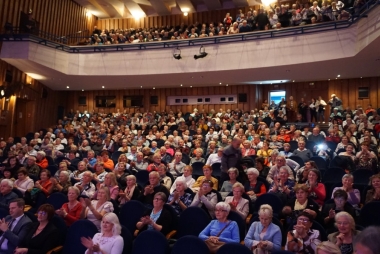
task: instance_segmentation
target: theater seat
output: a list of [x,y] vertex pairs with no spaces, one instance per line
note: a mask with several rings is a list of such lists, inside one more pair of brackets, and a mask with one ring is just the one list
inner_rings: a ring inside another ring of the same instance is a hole
[[225,243],[217,252],[217,254],[229,254],[233,253],[246,254],[252,254],[252,251],[245,246],[237,243]]
[[173,246],[171,254],[208,254],[210,253],[208,248],[206,244],[199,238],[198,237],[189,235],[190,236],[185,236],[179,239]]
[[164,235],[160,232],[152,230],[145,230],[138,235],[134,242],[132,249],[132,254],[167,254],[168,252],[169,247],[168,242]]

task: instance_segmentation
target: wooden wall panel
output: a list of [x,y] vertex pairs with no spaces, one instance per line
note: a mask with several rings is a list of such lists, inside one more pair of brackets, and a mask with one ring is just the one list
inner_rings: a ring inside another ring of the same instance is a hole
[[[57,122],[58,106],[63,105],[64,97],[62,92],[50,90],[41,83],[29,77],[24,73],[3,61],[0,60],[0,86],[11,86],[15,87],[15,94],[7,102],[5,98],[0,99],[0,115],[6,116],[5,121],[0,120],[0,137],[6,138],[6,137],[11,135],[16,136],[23,136],[28,132],[33,132],[41,128],[45,128],[52,125]],[[16,112],[17,100],[27,101],[27,111],[23,113],[20,119],[20,112]],[[5,82],[5,78],[6,70],[10,70],[13,75],[13,80],[10,84]],[[47,91],[47,98],[42,98],[42,93],[44,87]],[[24,125],[24,128],[16,128],[15,124]],[[24,86],[14,86],[20,83]],[[22,130],[22,132],[17,133],[18,130]]]
[[[121,28],[119,29],[136,28],[145,28],[167,26],[165,25],[173,26],[180,25],[183,21],[183,23],[188,25],[193,24],[196,22],[209,24],[211,22],[222,22],[225,17],[226,13],[230,13],[233,18],[235,19],[239,9],[242,9],[244,13],[247,13],[250,7],[243,8],[237,8],[233,9],[217,10],[205,12],[193,13],[189,13],[187,17],[182,14],[170,15],[162,16],[146,17],[138,19],[133,18],[105,19],[99,19],[97,22],[97,26],[101,29],[114,29]],[[253,6],[250,8],[256,9],[260,8],[257,6]]]
[[[6,22],[10,22],[14,27],[19,27],[20,11],[27,13],[31,8],[33,12],[33,17],[40,23],[40,30],[52,34],[59,36],[65,36],[70,34],[74,34],[79,31],[89,30],[91,33],[98,18],[92,15],[86,15],[86,9],[75,2],[71,0],[61,0],[57,1],[47,0],[0,0],[0,28],[2,31]],[[79,39],[72,39],[67,43],[71,44],[75,44]]]
[[[238,86],[231,86],[199,87],[189,88],[189,87],[166,89],[146,89],[124,90],[111,90],[79,91],[68,92],[68,96],[73,99],[67,101],[66,108],[66,112],[71,109],[83,111],[86,110],[90,112],[104,112],[108,113],[112,112],[116,112],[117,109],[124,110],[123,105],[123,96],[128,95],[142,95],[144,99],[144,108],[139,109],[142,111],[169,111],[171,110],[176,111],[179,109],[184,112],[191,112],[195,106],[198,110],[205,109],[207,112],[214,108],[217,112],[221,107],[223,110],[240,108],[244,110],[248,110],[257,107],[256,92],[256,85],[240,85]],[[238,93],[247,93],[248,103],[226,104],[214,104],[192,105],[170,106],[166,104],[167,96],[204,95],[227,95],[231,94],[238,95]],[[94,101],[96,96],[101,96],[103,95],[112,95],[116,96],[116,108],[96,108]],[[78,100],[79,96],[86,96],[87,101],[87,105],[83,106],[78,106]],[[158,105],[150,105],[150,96],[158,96]],[[135,112],[136,108],[124,108],[128,112]]]

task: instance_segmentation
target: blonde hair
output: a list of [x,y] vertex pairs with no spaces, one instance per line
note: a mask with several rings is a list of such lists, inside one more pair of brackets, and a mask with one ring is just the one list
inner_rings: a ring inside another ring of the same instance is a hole
[[318,253],[318,250],[320,250],[330,254],[341,254],[341,251],[337,245],[333,243],[328,241],[324,241],[319,244],[316,249],[316,253]]
[[258,213],[260,215],[266,215],[270,217],[273,217],[273,210],[271,206],[267,204],[263,204],[265,205],[261,205]]

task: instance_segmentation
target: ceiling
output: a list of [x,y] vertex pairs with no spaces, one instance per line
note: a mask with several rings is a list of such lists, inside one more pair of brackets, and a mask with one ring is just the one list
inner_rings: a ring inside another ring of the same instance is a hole
[[99,18],[128,18],[133,17],[137,18],[149,16],[161,16],[165,15],[197,12],[208,11],[220,9],[226,9],[251,6],[258,4],[260,4],[260,0],[185,0],[73,0],[87,9],[87,11]]
[[101,90],[103,85],[108,89],[139,89],[168,88],[183,88],[227,85],[257,84],[266,84],[286,82],[297,82],[306,81],[310,82],[322,80],[335,79],[340,74],[340,79],[344,79],[380,76],[380,37],[379,37],[353,57],[334,60],[292,65],[263,68],[257,68],[225,71],[194,73],[166,74],[154,75],[116,76],[83,76],[67,75],[38,64],[29,60],[19,59],[2,59],[34,78],[32,73],[37,73],[45,78],[39,81],[54,90]]

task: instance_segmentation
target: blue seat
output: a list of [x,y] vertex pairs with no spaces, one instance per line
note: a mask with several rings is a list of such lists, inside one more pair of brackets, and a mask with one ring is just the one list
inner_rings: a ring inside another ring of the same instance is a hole
[[278,216],[282,210],[283,206],[281,199],[277,196],[273,194],[269,193],[266,193],[257,198],[257,199],[254,205],[254,213],[257,213],[259,210],[261,205],[265,204],[269,204],[272,207],[274,215]]
[[354,178],[354,183],[357,184],[361,184],[368,185],[369,178],[374,174],[373,171],[369,170],[357,170],[352,173],[352,174]]
[[313,221],[313,225],[312,223],[311,229],[314,229],[319,231],[320,233],[320,237],[322,241],[326,241],[328,240],[327,237],[328,236],[326,231],[324,227],[319,223],[317,221]]
[[294,253],[289,251],[283,250],[279,250],[277,251],[272,251],[271,254],[294,254]]
[[178,230],[177,231],[176,238],[178,239],[182,237],[187,235],[198,236],[203,229],[209,224],[211,220],[209,215],[201,208],[197,207],[188,207],[188,208],[184,210],[179,218]]
[[50,171],[52,178],[58,170],[59,169],[58,166],[54,165],[48,165],[47,169]]
[[291,156],[288,158],[296,162],[301,166],[299,167],[303,167],[304,166],[304,162],[302,158],[298,156],[292,155],[294,156]]
[[169,249],[168,241],[167,240],[163,234],[157,231],[151,230],[145,230],[138,235],[134,242],[131,254],[167,254]]
[[115,151],[112,155],[111,158],[116,166],[116,164],[117,164],[119,156],[124,152],[119,151]]
[[252,254],[252,251],[245,246],[238,243],[225,243],[217,252],[217,254],[229,254],[233,253],[244,254]]
[[334,167],[335,168],[328,168],[325,172],[324,177],[322,180],[323,183],[335,183],[340,182],[342,181],[342,177],[346,174],[344,170],[343,169]]
[[365,227],[373,225],[380,226],[380,215],[379,217],[380,211],[380,201],[374,201],[368,203],[363,206],[360,212],[360,224]]
[[296,141],[291,141],[289,142],[290,146],[290,151],[292,151],[292,152],[298,148],[298,142]]
[[212,165],[212,170],[213,168],[212,175],[215,177],[220,178],[221,174],[221,163],[215,163],[213,164]]
[[136,229],[136,225],[143,215],[145,211],[145,208],[143,204],[139,201],[131,200],[123,205],[120,210],[119,216],[120,224],[124,226],[129,230],[132,235]]
[[184,153],[182,153],[182,159],[181,160],[184,164],[189,165],[190,161],[189,155],[188,155]]
[[230,211],[230,212],[227,218],[229,220],[235,221],[238,224],[239,230],[240,241],[243,241],[246,235],[246,222],[238,213],[234,211]]
[[63,246],[62,253],[65,254],[81,254],[85,253],[86,249],[86,247],[81,244],[81,237],[88,237],[93,238],[93,237],[98,231],[97,227],[91,221],[83,219],[84,220],[79,220],[75,222],[69,227],[66,238],[65,243]]
[[305,145],[305,149],[306,148],[313,152],[314,148],[315,144],[316,146],[315,142],[311,141],[306,141]]
[[205,164],[201,162],[196,162],[191,165],[193,169],[193,174],[192,172],[193,177],[198,177],[203,175],[203,167]]
[[68,229],[66,224],[63,218],[59,216],[55,215],[54,215],[51,221],[57,229],[58,229],[60,238],[59,240],[61,245],[63,245],[65,242],[66,236],[67,238],[67,233]]
[[319,170],[323,169],[327,169],[327,163],[325,159],[321,157],[318,156],[314,156],[310,158],[310,160],[315,162],[316,163]]
[[181,237],[173,246],[171,254],[195,254],[193,253],[200,254],[208,254],[210,253],[208,248],[204,241],[203,241],[199,238],[196,236],[189,235],[187,236]]
[[46,202],[54,207],[55,210],[60,209],[64,203],[68,202],[68,200],[67,196],[60,192],[57,192],[53,193],[48,197]]
[[13,188],[12,191],[13,192],[18,195],[18,198],[23,198],[24,196],[22,192],[18,189],[17,188]]
[[133,237],[130,231],[123,225],[121,225],[121,237],[123,238],[124,242],[124,246],[122,254],[127,254],[131,253],[132,247]]
[[140,170],[142,171],[138,171],[135,176],[136,178],[136,183],[141,187],[145,187],[145,186],[149,180],[149,172],[146,170]]
[[9,210],[8,209],[0,208],[0,219],[1,219],[5,218],[8,214],[9,216]]
[[55,165],[55,163],[52,157],[50,156],[46,156],[45,158],[47,159],[49,167],[51,165]]

